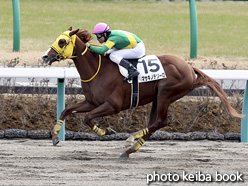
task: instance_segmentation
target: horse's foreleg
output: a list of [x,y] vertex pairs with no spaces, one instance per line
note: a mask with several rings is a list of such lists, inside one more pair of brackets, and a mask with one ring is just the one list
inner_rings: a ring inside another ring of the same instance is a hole
[[100,136],[114,134],[112,133],[116,133],[115,131],[110,128],[108,128],[105,130],[101,129],[94,124],[92,120],[95,118],[100,117],[102,117],[118,113],[119,111],[116,110],[110,103],[106,102],[104,102],[104,103],[90,112],[85,115],[84,121],[96,134]]
[[63,110],[59,118],[59,119],[53,129],[53,134],[52,138],[53,142],[53,145],[55,145],[59,143],[59,139],[58,135],[62,125],[64,121],[67,116],[73,113],[79,113],[88,112],[94,109],[96,107],[85,101],[82,102],[77,104],[76,104]]

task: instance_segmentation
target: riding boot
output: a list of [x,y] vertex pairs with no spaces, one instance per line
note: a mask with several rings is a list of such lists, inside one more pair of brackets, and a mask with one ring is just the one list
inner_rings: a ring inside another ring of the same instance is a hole
[[124,78],[128,80],[133,78],[134,77],[139,75],[140,74],[134,66],[128,61],[124,59],[122,59],[119,64],[123,67],[127,69],[128,71],[128,77],[126,78]]

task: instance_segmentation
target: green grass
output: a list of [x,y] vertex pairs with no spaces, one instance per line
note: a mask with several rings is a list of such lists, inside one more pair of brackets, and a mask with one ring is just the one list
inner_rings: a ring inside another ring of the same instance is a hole
[[[92,31],[95,24],[99,22],[105,22],[109,24],[112,29],[123,29],[134,33],[140,37],[145,43],[148,54],[160,54],[189,55],[190,49],[190,27],[189,2],[160,2],[138,1],[122,1],[118,2],[108,1],[97,1],[91,2],[87,1],[51,0],[20,0],[21,26],[21,51],[44,51],[50,46],[57,36],[71,26],[75,29],[78,28],[85,28]],[[198,34],[198,55],[203,56],[248,57],[248,2],[231,2],[197,2]],[[5,1],[1,0],[0,13],[1,11],[0,28],[0,50],[12,51],[13,47],[13,30],[12,1]]]

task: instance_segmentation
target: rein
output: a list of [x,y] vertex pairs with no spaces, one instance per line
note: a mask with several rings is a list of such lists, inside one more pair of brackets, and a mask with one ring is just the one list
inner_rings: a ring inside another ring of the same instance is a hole
[[[81,81],[85,83],[88,82],[89,82],[95,78],[95,77],[98,73],[100,69],[101,65],[101,55],[99,55],[99,63],[98,68],[96,72],[90,79],[86,80],[81,79]],[[86,46],[86,48],[87,48],[87,47]]]
[[[87,47],[88,48],[86,45],[85,49],[80,55],[76,56],[71,56],[71,58],[76,58],[84,55],[87,51]],[[75,47],[75,46],[74,45],[74,47]],[[74,48],[74,50],[75,50],[75,49]]]
[[[81,79],[81,81],[85,83],[88,82],[89,82],[94,79],[99,72],[101,65],[101,55],[99,55],[99,63],[98,68],[96,72],[90,79],[86,80]],[[84,55],[87,51],[88,47],[86,46],[84,51],[78,56],[71,56],[71,58],[76,58]]]

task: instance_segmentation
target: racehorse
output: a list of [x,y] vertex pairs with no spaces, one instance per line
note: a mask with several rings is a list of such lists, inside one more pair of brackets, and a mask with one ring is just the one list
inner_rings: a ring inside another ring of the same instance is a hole
[[[91,52],[85,44],[92,39],[91,34],[86,30],[76,30],[72,31],[72,26],[69,29],[59,36],[53,44],[42,57],[43,61],[49,65],[56,61],[71,59],[73,60],[81,79],[82,90],[85,96],[85,100],[63,110],[53,130],[53,138],[52,136],[53,146],[59,142],[58,134],[62,124],[66,117],[73,113],[83,113],[88,112],[85,116],[84,121],[98,136],[111,135],[114,131],[110,128],[104,130],[98,127],[93,121],[94,118],[116,114],[123,110],[129,109],[131,101],[131,85],[125,81],[123,77],[120,73],[117,65],[110,61],[109,57]],[[129,154],[136,152],[153,133],[167,124],[167,116],[168,108],[170,104],[186,95],[196,88],[203,86],[209,87],[219,97],[226,107],[229,112],[233,117],[242,118],[242,115],[237,112],[230,104],[225,93],[219,84],[215,80],[208,76],[198,69],[193,67],[178,57],[171,55],[159,55],[157,57],[161,62],[167,77],[159,80],[139,84],[139,100],[138,107],[152,102],[152,106],[149,120],[148,127],[134,133],[128,140],[133,140],[133,144],[119,156],[122,157],[129,157]],[[134,142],[135,138],[138,141]]]

